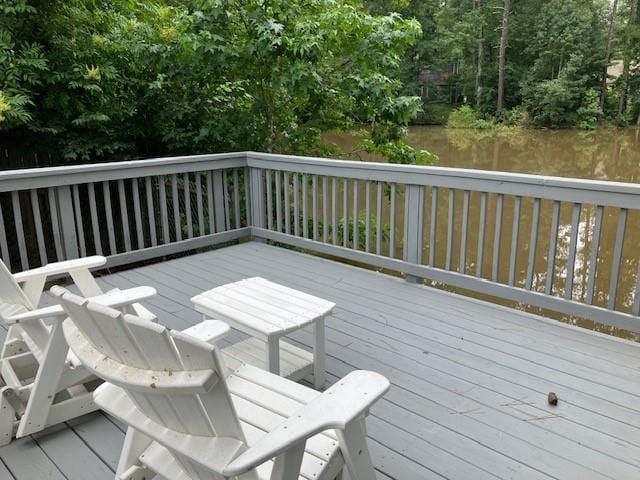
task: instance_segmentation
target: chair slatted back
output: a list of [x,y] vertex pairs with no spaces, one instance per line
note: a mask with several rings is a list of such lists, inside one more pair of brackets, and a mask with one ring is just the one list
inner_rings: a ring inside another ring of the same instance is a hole
[[[65,335],[71,347],[83,363],[98,376],[107,379],[125,390],[128,396],[145,415],[155,422],[177,432],[205,436],[221,436],[234,438],[246,443],[224,378],[222,360],[215,347],[178,331],[172,331],[161,325],[143,320],[138,317],[93,303],[60,287],[50,289],[70,316],[65,322]],[[178,384],[170,392],[165,389],[160,390],[151,382],[141,386],[139,379],[118,373],[127,371],[125,367],[131,367],[147,372],[149,379],[155,375],[167,382],[167,378],[158,371],[174,377],[183,372],[212,371],[217,374],[217,380],[212,388],[204,394],[181,390]],[[71,329],[77,329],[83,339],[96,351],[122,368],[113,369],[113,363],[105,362],[85,362],[76,341],[70,333]],[[196,465],[172,451],[185,470],[195,479],[212,477],[212,473],[203,471]],[[103,368],[112,368],[108,372]]]
[[[0,260],[0,314],[13,314],[18,313],[18,309],[21,307],[28,311],[34,310],[35,307],[28,298],[4,263]],[[50,335],[50,328],[41,320],[25,322],[19,326],[32,341],[34,346],[41,352],[44,352]]]

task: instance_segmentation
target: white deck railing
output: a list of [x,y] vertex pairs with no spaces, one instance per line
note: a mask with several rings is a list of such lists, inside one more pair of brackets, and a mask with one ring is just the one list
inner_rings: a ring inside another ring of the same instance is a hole
[[250,236],[278,242],[405,273],[409,280],[425,279],[640,332],[640,287],[637,237],[629,238],[629,231],[640,232],[640,185],[471,170],[345,161],[249,152],[0,172],[0,247],[3,259],[17,271],[49,261],[97,253],[108,255],[110,265],[124,264]]

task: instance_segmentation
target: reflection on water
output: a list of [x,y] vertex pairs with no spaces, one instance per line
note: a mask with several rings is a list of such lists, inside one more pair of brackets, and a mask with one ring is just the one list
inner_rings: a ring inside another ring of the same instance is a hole
[[[533,130],[485,131],[451,130],[440,127],[411,127],[408,143],[429,150],[439,155],[439,166],[549,175],[626,182],[640,182],[640,129],[610,129],[593,132]],[[572,290],[574,299],[587,303],[589,270],[596,268],[594,304],[607,308],[611,289],[612,269],[619,211],[612,208],[604,208],[601,238],[597,256],[592,257],[596,208],[592,205],[584,205],[580,213],[578,243]],[[629,312],[633,303],[640,248],[640,211],[629,211],[623,248],[619,284],[615,297],[616,309]],[[464,259],[460,258],[462,195],[457,191],[455,206],[455,240],[451,269],[459,271],[462,261],[465,272],[475,275],[478,267],[480,193],[471,194],[467,253]],[[571,232],[572,203],[562,203],[555,270],[553,277],[553,293],[562,296],[566,288],[567,262]],[[547,282],[548,255],[550,242],[552,202],[543,200],[532,289],[544,293]],[[527,275],[533,200],[526,198],[522,200],[516,264],[515,286],[524,286]],[[510,248],[514,231],[512,224],[515,199],[506,197],[501,236],[499,282],[507,283],[511,258]],[[436,266],[445,268],[448,200],[446,191],[440,191],[437,212],[438,235],[435,250]],[[487,227],[483,244],[482,276],[489,279],[494,245],[495,197],[490,195],[487,213]],[[326,137],[352,158],[380,160],[374,157],[361,154],[358,150],[359,136],[346,134],[334,135]],[[621,336],[638,339],[636,335],[576,318],[550,315],[560,319]],[[428,191],[424,225],[430,225],[431,195]],[[428,228],[425,228],[424,259],[429,258]],[[402,257],[402,245],[396,245],[396,256]],[[398,202],[398,218],[402,219],[402,202]],[[402,228],[401,221],[396,231]]]

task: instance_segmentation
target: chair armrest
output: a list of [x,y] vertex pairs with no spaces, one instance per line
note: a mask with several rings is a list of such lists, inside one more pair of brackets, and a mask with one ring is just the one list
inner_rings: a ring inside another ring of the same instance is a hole
[[283,453],[295,445],[317,434],[329,429],[343,430],[350,422],[366,415],[371,406],[387,392],[390,386],[389,381],[383,376],[374,372],[361,370],[352,372],[346,376],[290,417],[227,465],[223,473],[225,476],[232,477],[238,476]]
[[[123,290],[114,290],[102,295],[89,298],[90,300],[105,306],[117,308],[137,303],[155,296],[156,290],[152,287],[144,286]],[[53,318],[62,319],[68,316],[60,304],[50,306],[2,318],[7,324],[11,324],[47,318]]]
[[78,270],[84,270],[104,265],[106,262],[106,258],[102,256],[92,256],[82,258],[50,263],[41,267],[13,274],[15,280],[19,283],[21,283],[37,277],[54,275],[68,273]]

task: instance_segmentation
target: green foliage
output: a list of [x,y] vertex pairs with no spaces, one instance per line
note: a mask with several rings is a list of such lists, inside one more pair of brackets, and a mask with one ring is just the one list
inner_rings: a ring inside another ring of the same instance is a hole
[[[366,215],[362,214],[357,218],[358,226],[358,231],[357,248],[354,242],[354,218],[350,216],[347,223],[347,230],[346,235],[348,244],[360,250],[366,250]],[[370,226],[370,238],[371,246],[375,245],[377,241],[378,218],[372,214]],[[344,243],[345,234],[344,229],[344,216],[338,220],[337,233],[338,244],[341,245]],[[388,242],[390,237],[390,226],[387,224],[383,224],[380,229],[381,231],[381,241],[383,245]],[[332,230],[329,226],[329,234],[332,235]]]
[[373,127],[370,139],[365,139],[362,143],[363,149],[369,153],[383,155],[390,163],[403,164],[407,164],[428,165],[434,163],[437,159],[436,155],[426,150],[417,149],[406,144],[404,139],[406,136],[406,128],[390,121],[386,121],[377,124]]
[[47,63],[39,45],[22,37],[29,28],[29,22],[36,10],[25,0],[0,0],[0,131],[16,126],[27,124],[32,118],[30,109],[34,103],[34,89],[41,84],[42,76],[47,70]]
[[[374,15],[365,12],[358,1],[323,0],[230,1],[219,0],[172,2],[161,0],[146,2],[73,0],[39,5],[29,28],[19,32],[27,54],[29,44],[32,71],[35,59],[42,58],[50,73],[31,80],[30,86],[37,86],[37,95],[26,95],[32,118],[18,133],[26,142],[35,132],[68,158],[82,159],[249,149],[296,153],[321,153],[324,149],[320,135],[329,129],[346,128],[357,124],[406,126],[420,111],[421,102],[415,97],[402,95],[402,82],[397,78],[404,52],[421,36],[420,24],[396,14]],[[5,116],[19,111],[0,76],[0,85],[10,106]],[[409,158],[408,146],[402,153],[390,150],[395,157]]]
[[491,120],[488,120],[482,117],[478,112],[468,105],[463,105],[450,113],[447,123],[447,128],[462,129],[488,129],[493,127],[495,123]]
[[532,123],[539,126],[558,128],[573,126],[577,126],[588,129],[595,128],[598,119],[602,114],[598,102],[598,93],[594,90],[588,88],[589,80],[588,76],[580,73],[581,57],[574,54],[557,78],[527,85],[524,90],[525,105],[531,116]]
[[431,125],[446,125],[450,114],[455,109],[451,105],[442,103],[428,103],[424,105],[422,114],[418,115],[416,123]]

